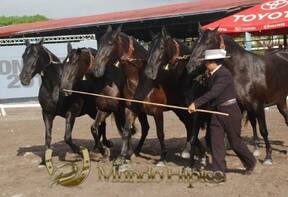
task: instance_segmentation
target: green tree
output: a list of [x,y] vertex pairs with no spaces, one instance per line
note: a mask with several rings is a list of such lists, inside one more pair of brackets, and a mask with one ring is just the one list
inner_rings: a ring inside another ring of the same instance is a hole
[[41,15],[34,15],[32,16],[10,16],[8,17],[4,16],[0,16],[0,26],[4,26],[16,24],[25,23],[30,23],[39,21],[43,21],[50,20],[46,17]]

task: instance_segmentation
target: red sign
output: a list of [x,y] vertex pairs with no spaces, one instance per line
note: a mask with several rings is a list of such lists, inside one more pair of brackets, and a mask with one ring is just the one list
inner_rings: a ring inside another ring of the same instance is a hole
[[213,29],[219,26],[219,31],[229,33],[246,32],[250,32],[266,30],[284,30],[288,25],[288,0],[283,0],[267,1],[261,4],[245,10],[235,14],[219,20],[204,26],[205,29]]

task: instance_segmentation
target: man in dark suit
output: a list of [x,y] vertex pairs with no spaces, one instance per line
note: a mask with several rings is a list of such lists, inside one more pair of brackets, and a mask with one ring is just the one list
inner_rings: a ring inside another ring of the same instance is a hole
[[216,110],[229,114],[230,116],[212,115],[210,126],[211,134],[212,156],[212,171],[219,171],[225,173],[225,156],[224,133],[226,133],[231,147],[243,164],[246,169],[245,174],[251,174],[256,164],[256,160],[245,144],[240,135],[241,129],[241,123],[242,115],[236,100],[236,94],[235,92],[233,78],[229,70],[222,66],[224,58],[228,58],[224,49],[205,50],[205,65],[209,73],[210,73],[209,82],[211,86],[210,90],[202,96],[195,100],[188,108],[189,113],[195,112],[197,108],[198,108],[205,104],[208,104],[216,108]]

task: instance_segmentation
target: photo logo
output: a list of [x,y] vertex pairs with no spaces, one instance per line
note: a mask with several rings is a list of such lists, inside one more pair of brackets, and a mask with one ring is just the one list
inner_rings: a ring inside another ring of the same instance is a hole
[[273,1],[262,4],[261,7],[262,10],[273,10],[278,9],[284,7],[288,5],[288,0],[275,0],[277,1]]
[[74,186],[78,185],[84,181],[88,176],[90,171],[90,159],[88,149],[86,148],[81,147],[81,153],[83,158],[82,161],[82,167],[80,167],[75,163],[77,162],[70,163],[66,163],[55,166],[53,163],[52,158],[52,153],[53,153],[52,149],[47,149],[45,153],[45,161],[46,167],[50,176],[52,177],[52,181],[49,185],[50,187],[54,185],[54,184],[58,184],[64,186]]

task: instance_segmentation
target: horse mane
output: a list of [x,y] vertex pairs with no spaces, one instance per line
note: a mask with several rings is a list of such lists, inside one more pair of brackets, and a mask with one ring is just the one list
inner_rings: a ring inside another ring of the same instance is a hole
[[129,37],[132,37],[134,46],[134,49],[133,54],[137,57],[145,59],[147,59],[148,55],[148,51],[132,36],[128,36],[126,33],[122,32],[120,33],[121,39],[121,41],[125,41],[121,43],[126,46],[130,45],[129,44]]
[[232,37],[225,34],[222,34],[225,44],[229,49],[230,50],[234,52],[239,52],[237,53],[245,54],[243,53],[249,54],[257,58],[263,58],[263,55],[257,54],[251,51],[246,50],[235,41],[234,40]]
[[97,49],[89,47],[88,49],[91,51],[92,55],[96,56],[97,52]]
[[53,61],[58,62],[60,63],[61,61],[58,57],[47,48],[42,45],[41,46],[43,47],[44,51],[45,51],[49,54],[51,55]]
[[185,54],[191,54],[192,50],[191,48],[187,46],[184,42],[178,39],[174,38],[177,42],[179,44],[180,48],[183,52]]

